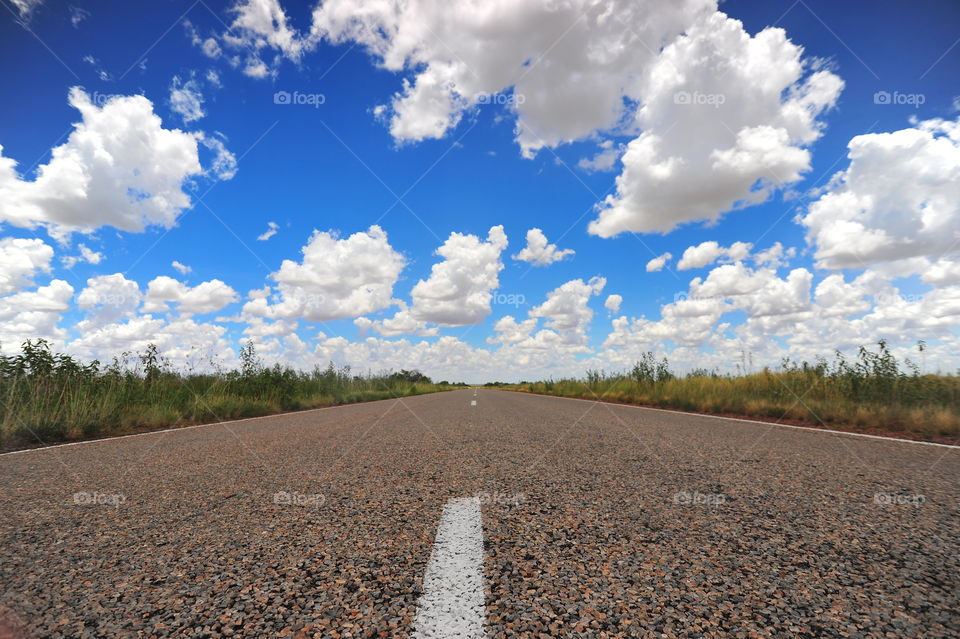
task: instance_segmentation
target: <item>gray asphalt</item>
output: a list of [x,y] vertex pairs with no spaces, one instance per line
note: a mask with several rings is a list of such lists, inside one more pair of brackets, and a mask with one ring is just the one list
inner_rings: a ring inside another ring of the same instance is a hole
[[0,455],[0,636],[28,637],[406,637],[410,632],[440,513],[451,497],[480,496],[485,538],[486,614],[490,637],[960,637],[960,450],[484,389],[459,391],[47,449]]

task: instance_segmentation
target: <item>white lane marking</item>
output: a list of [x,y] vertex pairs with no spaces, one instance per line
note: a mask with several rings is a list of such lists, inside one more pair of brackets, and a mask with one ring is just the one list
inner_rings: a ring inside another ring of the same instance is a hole
[[472,400],[471,402],[471,406],[477,406],[477,402],[476,400]]
[[740,422],[823,433],[828,433],[873,439],[888,442],[895,442],[960,449],[960,445],[947,444],[874,435],[814,427],[809,427],[741,418],[728,417],[677,410],[655,408],[615,402],[603,402],[599,400],[592,400],[534,393],[529,393],[517,391],[501,390],[501,392],[513,392],[523,395],[592,403],[603,403],[625,408],[672,413],[682,415]]
[[423,588],[413,626],[412,639],[481,639],[485,637],[485,584],[483,572],[483,535],[479,497],[450,499],[445,505],[437,531],[435,543],[424,575]]

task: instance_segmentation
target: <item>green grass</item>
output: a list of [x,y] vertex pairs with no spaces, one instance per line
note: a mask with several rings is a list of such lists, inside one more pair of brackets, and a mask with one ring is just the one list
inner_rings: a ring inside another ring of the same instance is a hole
[[84,364],[66,355],[53,353],[46,341],[25,342],[19,355],[0,356],[0,448],[73,440],[207,422],[275,414],[281,412],[408,396],[456,388],[446,383],[436,384],[415,370],[360,376],[351,374],[350,368],[329,366],[304,372],[281,366],[263,367],[250,343],[242,349],[240,370],[185,374],[172,370],[153,346],[131,358],[128,353],[105,367],[98,362]]
[[820,357],[813,363],[784,361],[779,369],[744,375],[721,375],[700,370],[683,377],[673,375],[665,359],[657,361],[649,352],[630,372],[609,374],[590,370],[585,378],[552,380],[501,386],[515,390],[559,396],[612,401],[683,410],[806,423],[864,431],[891,431],[931,439],[960,437],[960,376],[921,374],[909,360],[900,365],[882,341],[876,352],[863,348],[854,362],[849,362],[838,354],[832,364]]

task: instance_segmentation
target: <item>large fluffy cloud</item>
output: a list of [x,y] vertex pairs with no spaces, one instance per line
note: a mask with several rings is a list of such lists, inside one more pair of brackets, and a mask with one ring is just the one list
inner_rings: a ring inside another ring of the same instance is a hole
[[[809,209],[800,221],[806,227],[809,242],[815,246],[818,265],[827,268],[860,268],[875,263],[919,257],[937,258],[960,250],[960,121],[928,120],[899,131],[855,136],[849,143],[850,166],[833,177],[829,188]],[[937,266],[936,280],[951,269],[945,262]]]
[[397,301],[400,308],[393,317],[375,321],[368,325],[363,322],[357,324],[360,329],[373,327],[377,333],[387,337],[393,337],[403,335],[436,336],[439,330],[437,326],[429,327],[425,322],[414,317],[405,302]]
[[684,222],[714,219],[732,207],[764,201],[774,186],[795,182],[809,167],[809,153],[804,147],[819,137],[821,127],[816,118],[836,101],[843,82],[830,71],[803,62],[801,47],[790,42],[782,29],[768,27],[751,38],[739,22],[717,12],[708,19],[697,22],[686,33],[665,48],[643,78],[643,103],[636,115],[636,124],[643,132],[629,143],[622,159],[624,170],[616,180],[617,191],[605,199],[598,217],[589,227],[591,233],[607,238],[623,232],[667,232]]
[[296,318],[312,321],[326,321],[363,315],[388,307],[393,303],[392,297],[393,287],[406,263],[403,257],[390,246],[386,232],[378,226],[372,226],[365,232],[359,232],[342,239],[335,233],[315,231],[306,246],[302,247],[303,261],[284,260],[279,270],[271,275],[278,288],[277,300],[272,304],[267,291],[258,292],[244,307],[244,313],[273,319]]
[[183,189],[186,180],[202,173],[195,136],[175,129],[164,129],[149,100],[142,96],[115,97],[99,108],[82,89],[72,88],[69,95],[69,103],[80,112],[82,118],[64,144],[53,149],[50,162],[40,167],[35,181],[27,181],[17,174],[15,161],[0,154],[0,220],[22,227],[49,226],[55,232],[90,231],[107,224],[128,231],[140,231],[147,225],[173,226],[180,212],[191,205],[191,199]]
[[198,322],[189,318],[177,318],[170,321],[142,314],[125,321],[89,328],[79,337],[69,343],[68,350],[85,358],[107,361],[121,354],[142,352],[149,344],[153,344],[170,365],[180,370],[207,369],[212,361],[227,366],[237,365],[236,355],[230,344],[225,338],[226,328],[218,324]]
[[[491,344],[501,344],[512,347],[510,352],[516,355],[538,351],[559,354],[589,353],[587,329],[593,317],[593,311],[589,305],[590,299],[602,291],[606,283],[605,278],[595,277],[586,282],[581,279],[569,281],[547,293],[546,300],[529,311],[527,320],[519,322],[512,316],[508,315],[497,321],[493,328],[495,335],[486,340]],[[540,319],[545,319],[545,328],[533,333]]]
[[593,316],[593,311],[589,305],[590,298],[600,293],[606,285],[605,278],[595,277],[586,282],[581,279],[569,281],[548,293],[546,301],[530,310],[529,314],[530,318],[545,318],[546,329],[539,332],[536,336],[537,341],[548,343],[556,342],[568,347],[585,347],[589,341],[586,331]]
[[428,279],[419,281],[411,291],[413,303],[410,313],[415,319],[445,325],[464,325],[480,323],[491,311],[492,291],[499,286],[499,273],[503,268],[501,254],[509,242],[502,226],[494,226],[489,230],[486,241],[470,234],[453,233],[435,253],[444,259],[433,266]]
[[0,298],[0,349],[6,352],[16,352],[23,341],[44,338],[61,345],[67,334],[59,324],[63,313],[69,310],[74,291],[73,286],[62,280],[54,279],[47,285],[32,291],[22,291]]
[[[764,201],[776,187],[798,181],[809,168],[808,146],[820,136],[822,112],[834,105],[844,83],[820,63],[805,61],[802,48],[790,42],[782,29],[769,27],[752,36],[738,22],[717,11],[716,0],[683,0],[667,3],[650,0],[585,0],[476,3],[466,0],[437,3],[424,0],[325,0],[315,8],[309,33],[293,30],[278,0],[239,0],[233,9],[236,19],[223,41],[245,50],[247,74],[264,76],[272,72],[272,64],[263,60],[263,53],[296,61],[321,41],[360,44],[386,69],[403,75],[401,90],[373,113],[388,122],[392,136],[401,143],[444,137],[472,107],[492,102],[506,104],[514,114],[516,138],[523,155],[530,158],[541,149],[612,132],[638,136],[625,146],[616,192],[605,199],[589,231],[606,238],[626,231],[665,232],[684,222],[715,219],[730,209]],[[587,168],[611,168],[621,150],[609,139],[600,139],[601,159],[584,163]]]
[[663,45],[671,41],[695,21],[716,9],[713,0],[684,0],[668,3],[628,0],[601,3],[590,0],[516,2],[507,0],[479,4],[465,0],[445,2],[411,1],[328,0],[320,4],[313,15],[313,39],[360,43],[387,69],[399,72],[413,69],[413,77],[404,79],[404,87],[386,108],[392,134],[401,142],[441,137],[460,120],[464,110],[512,87],[514,99],[510,100],[517,113],[517,139],[526,156],[541,148],[584,137],[594,130],[614,127],[624,115],[624,101],[638,99],[638,77]]
[[[775,188],[799,180],[810,165],[808,146],[820,136],[822,112],[834,105],[844,83],[820,63],[804,60],[802,47],[791,43],[782,29],[769,27],[752,36],[739,23],[717,10],[716,0],[683,0],[667,3],[650,0],[585,0],[476,3],[466,0],[437,3],[424,0],[325,0],[315,8],[309,33],[293,30],[278,0],[238,0],[233,10],[236,18],[224,41],[245,51],[247,74],[264,76],[272,72],[272,64],[263,60],[263,53],[296,61],[321,41],[360,44],[386,69],[403,75],[401,91],[372,111],[389,123],[392,136],[401,143],[444,137],[472,107],[492,102],[507,104],[516,117],[516,140],[527,158],[541,149],[612,132],[640,135],[626,145],[616,192],[605,199],[589,231],[606,238],[626,231],[665,232],[686,221],[713,220],[730,209],[764,201]],[[599,142],[604,161],[586,162],[585,167],[611,168],[620,150],[608,138]]]
[[40,272],[49,272],[54,249],[39,239],[24,239],[7,237],[0,239],[0,295],[14,292],[32,284],[34,276]]
[[88,279],[86,286],[76,298],[77,307],[86,312],[86,317],[77,327],[82,334],[92,328],[115,322],[133,316],[140,305],[143,296],[138,283],[126,278],[122,273],[97,276]]

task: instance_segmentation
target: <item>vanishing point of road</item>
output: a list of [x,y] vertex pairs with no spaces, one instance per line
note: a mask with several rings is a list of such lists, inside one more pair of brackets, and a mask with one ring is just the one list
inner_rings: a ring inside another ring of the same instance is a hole
[[960,628],[960,449],[501,391],[471,389],[5,454],[0,459],[0,636],[51,637],[957,637]]

